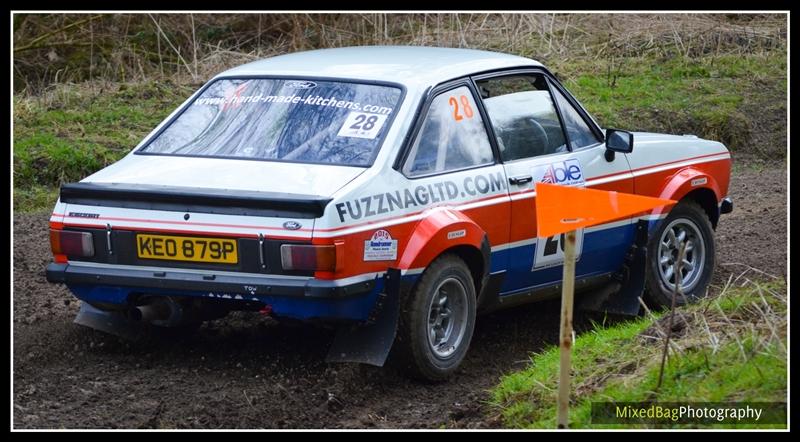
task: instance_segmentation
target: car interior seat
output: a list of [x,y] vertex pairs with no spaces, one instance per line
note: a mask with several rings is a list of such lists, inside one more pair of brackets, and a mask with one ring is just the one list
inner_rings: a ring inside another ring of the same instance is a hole
[[546,147],[547,140],[543,138],[543,134],[541,128],[529,118],[522,117],[516,119],[502,131],[499,135],[503,140],[506,150],[504,157],[515,159],[522,158],[527,158],[542,155],[546,153]]

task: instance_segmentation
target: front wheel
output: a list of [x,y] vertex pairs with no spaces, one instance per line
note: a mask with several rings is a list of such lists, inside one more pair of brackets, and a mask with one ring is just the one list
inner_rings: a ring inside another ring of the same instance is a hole
[[[661,223],[651,238],[648,247],[647,287],[645,293],[646,299],[655,307],[667,307],[671,305],[671,299],[677,281],[687,299],[677,296],[676,305],[684,304],[686,300],[694,300],[704,296],[712,275],[715,263],[715,247],[712,226],[706,213],[698,203],[686,200],[678,203]],[[675,274],[674,265],[682,245],[685,245],[685,253],[680,272]]]
[[436,259],[424,272],[415,287],[403,301],[397,335],[392,352],[394,362],[409,375],[416,378],[431,381],[440,381],[445,379],[457,369],[468,350],[475,324],[476,297],[473,279],[469,269],[462,259],[455,255],[447,254]]

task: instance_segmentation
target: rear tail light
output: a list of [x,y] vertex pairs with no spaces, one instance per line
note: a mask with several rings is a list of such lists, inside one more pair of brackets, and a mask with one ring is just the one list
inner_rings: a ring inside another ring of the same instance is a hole
[[94,249],[92,233],[60,230],[50,229],[50,242],[52,251],[55,256],[62,255],[65,262],[65,256],[90,257],[94,255]]
[[334,272],[336,267],[336,249],[334,245],[297,245],[285,244],[281,246],[281,261],[283,270],[329,271]]

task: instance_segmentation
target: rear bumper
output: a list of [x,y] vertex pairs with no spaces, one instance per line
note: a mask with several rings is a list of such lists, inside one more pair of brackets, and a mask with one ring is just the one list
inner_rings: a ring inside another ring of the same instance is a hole
[[47,266],[46,277],[49,282],[71,284],[84,284],[129,287],[145,289],[168,289],[186,291],[199,291],[246,295],[250,297],[257,296],[276,296],[300,298],[331,299],[339,299],[362,295],[371,292],[375,287],[377,280],[373,279],[343,284],[339,281],[329,281],[303,277],[291,278],[244,274],[240,275],[208,271],[177,271],[173,269],[143,269],[130,266],[79,265],[52,263]]
[[140,295],[154,295],[211,298],[230,302],[233,311],[254,302],[271,306],[273,315],[300,319],[367,321],[373,316],[380,304],[379,296],[384,290],[384,275],[366,275],[356,281],[349,279],[333,281],[322,280],[306,277],[279,277],[243,273],[203,271],[190,271],[182,269],[148,268],[90,263],[72,263],[66,264],[52,263],[47,266],[46,273],[47,281],[55,283],[65,283],[76,297],[93,305],[101,305],[108,309],[128,308]]

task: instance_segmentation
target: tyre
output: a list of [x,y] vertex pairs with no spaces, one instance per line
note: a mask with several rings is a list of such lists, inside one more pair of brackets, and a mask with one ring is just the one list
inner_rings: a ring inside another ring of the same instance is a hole
[[452,254],[446,254],[438,258],[428,266],[413,289],[402,301],[397,335],[392,351],[392,362],[408,375],[418,379],[430,381],[443,381],[458,368],[468,350],[475,324],[476,294],[473,280],[469,269],[463,260]]
[[678,295],[676,299],[676,305],[681,305],[693,300],[704,297],[715,266],[715,246],[712,226],[706,213],[698,203],[688,200],[679,202],[661,223],[650,239],[648,245],[648,256],[645,298],[654,308],[670,307],[677,276],[674,272],[674,264],[682,244],[686,243],[683,267],[680,271],[680,282],[685,298]]

